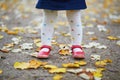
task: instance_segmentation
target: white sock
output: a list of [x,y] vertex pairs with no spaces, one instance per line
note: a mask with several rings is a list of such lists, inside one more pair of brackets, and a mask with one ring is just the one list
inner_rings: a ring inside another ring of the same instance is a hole
[[48,52],[50,50],[47,48],[42,48],[41,51]]
[[43,24],[41,30],[41,41],[42,45],[51,45],[51,41],[53,37],[54,28],[54,24],[57,18],[57,11],[47,10],[43,10],[44,12]]
[[82,49],[78,48],[74,48],[73,51],[76,52],[83,52]]
[[80,10],[68,10],[67,13],[68,22],[69,22],[71,29],[72,45],[81,45],[83,33],[82,35],[83,32],[82,31],[81,15]]

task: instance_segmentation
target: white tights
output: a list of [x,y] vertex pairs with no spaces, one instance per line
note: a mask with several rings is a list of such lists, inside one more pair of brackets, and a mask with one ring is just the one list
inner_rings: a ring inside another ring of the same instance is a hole
[[[54,24],[57,18],[57,11],[49,10],[43,10],[44,14],[43,17],[44,15],[43,22],[41,30],[41,41],[42,45],[50,45],[51,47],[51,41],[53,37],[54,29]],[[82,28],[81,19],[81,15],[80,10],[67,10],[66,13],[68,19],[69,25],[70,23],[71,31],[72,43],[70,44],[75,45],[80,45],[82,41]]]

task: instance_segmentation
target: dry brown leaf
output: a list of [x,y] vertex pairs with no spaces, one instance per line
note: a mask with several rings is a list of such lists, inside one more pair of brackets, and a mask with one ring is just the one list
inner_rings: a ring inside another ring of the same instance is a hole
[[120,25],[120,19],[115,19],[117,20],[112,20],[113,23],[119,23]]
[[94,80],[94,78],[93,73],[89,72],[82,72],[77,75],[86,80]]
[[0,49],[1,52],[5,53],[9,53],[9,50],[5,49]]

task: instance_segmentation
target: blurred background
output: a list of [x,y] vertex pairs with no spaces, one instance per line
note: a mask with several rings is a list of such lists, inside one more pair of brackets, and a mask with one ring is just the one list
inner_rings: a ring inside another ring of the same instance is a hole
[[[42,18],[40,17],[42,14],[42,10],[39,10],[35,8],[35,3],[36,5],[37,0],[0,0],[0,26],[3,25],[7,25],[12,26],[17,24],[18,26],[22,26],[29,25],[29,23],[37,17]],[[106,23],[108,22],[112,22],[110,21],[117,23],[119,23],[120,22],[119,18],[120,20],[120,14],[119,16],[120,10],[120,4],[119,6],[120,1],[118,0],[86,0],[88,8],[84,11],[83,12],[83,17],[82,15],[84,23],[85,25],[87,20],[87,25],[90,20],[90,24],[92,22],[101,21]],[[63,13],[64,16],[64,12],[60,12]],[[38,22],[40,20],[39,18]],[[12,24],[13,22],[15,24]],[[26,21],[27,23],[24,22]],[[28,19],[28,23],[27,21]],[[11,24],[9,24],[10,22]],[[37,22],[36,23],[37,25]],[[23,25],[20,25],[21,24]]]

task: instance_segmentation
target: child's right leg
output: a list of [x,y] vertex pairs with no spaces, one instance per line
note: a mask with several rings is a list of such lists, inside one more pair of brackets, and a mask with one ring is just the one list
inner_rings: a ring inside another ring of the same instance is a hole
[[41,41],[42,45],[40,50],[38,54],[38,58],[48,58],[51,48],[51,41],[53,37],[54,28],[54,24],[57,18],[57,11],[47,10],[43,10],[44,14],[43,17],[44,15],[43,20],[43,21],[41,29]]

